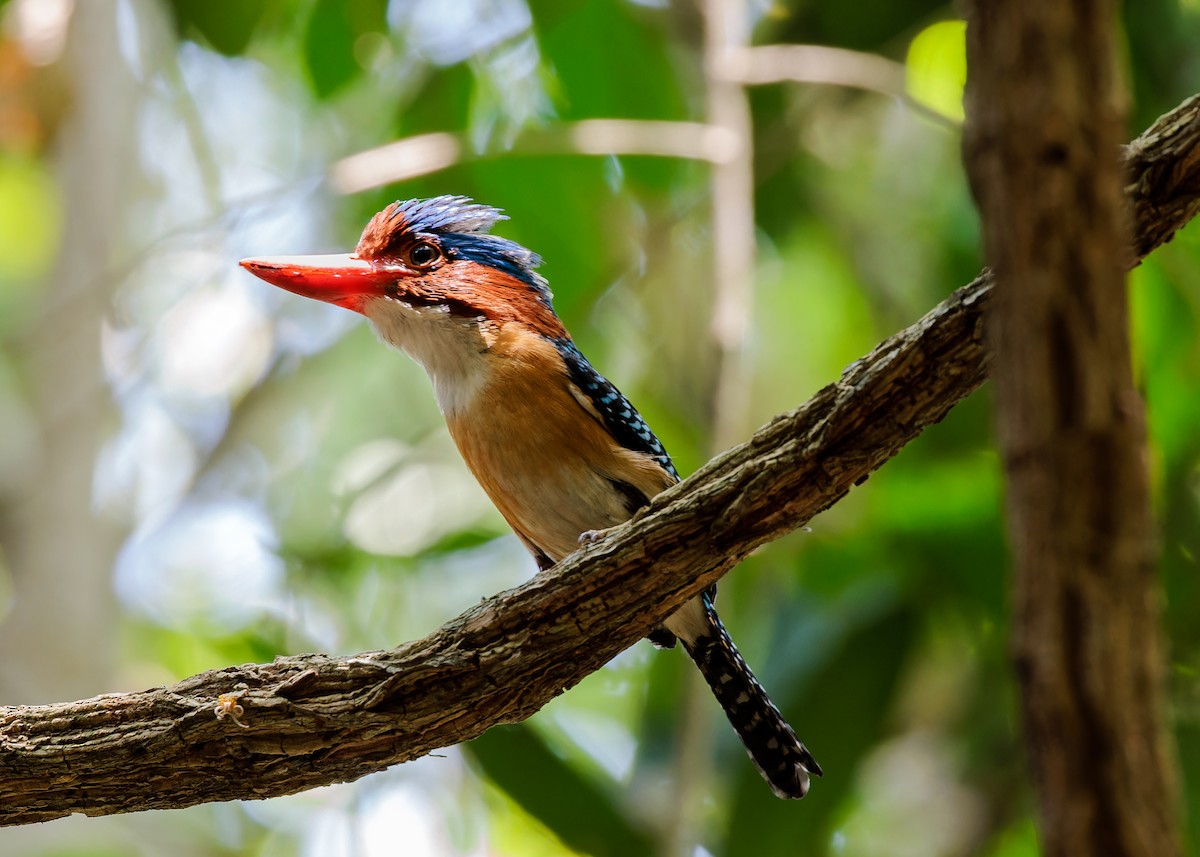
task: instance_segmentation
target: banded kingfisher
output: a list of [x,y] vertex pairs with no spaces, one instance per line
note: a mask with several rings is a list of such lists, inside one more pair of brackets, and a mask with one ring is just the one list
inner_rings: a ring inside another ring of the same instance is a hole
[[[299,295],[335,304],[366,316],[382,340],[406,353],[426,370],[451,435],[471,472],[543,570],[577,550],[582,538],[625,521],[680,478],[665,448],[632,404],[582,354],[554,310],[548,282],[536,272],[540,256],[489,231],[505,214],[459,195],[394,202],[370,219],[352,255],[246,258],[240,265],[264,280]],[[779,798],[801,799],[821,769],[751,672],[717,615],[712,588],[687,602],[649,636],[653,644],[670,649],[678,639],[712,690],[761,775]]]

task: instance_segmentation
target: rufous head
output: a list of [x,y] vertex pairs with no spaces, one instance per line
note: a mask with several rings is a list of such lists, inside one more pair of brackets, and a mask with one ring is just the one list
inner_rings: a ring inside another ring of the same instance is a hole
[[414,308],[440,308],[454,316],[484,320],[500,324],[515,321],[551,337],[566,335],[551,306],[551,293],[544,279],[533,270],[542,262],[536,254],[507,239],[488,234],[493,225],[506,217],[496,208],[478,204],[463,196],[442,196],[421,200],[396,201],[375,215],[366,226],[353,254],[263,257],[241,260],[241,266],[268,282],[292,292],[366,314],[369,301],[392,301]]

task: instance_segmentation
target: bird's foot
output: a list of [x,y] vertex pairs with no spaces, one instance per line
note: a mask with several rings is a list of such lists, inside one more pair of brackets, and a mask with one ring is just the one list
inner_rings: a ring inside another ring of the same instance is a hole
[[588,546],[601,540],[610,533],[613,528],[604,528],[606,529],[590,530],[582,532],[578,539],[578,544],[582,547]]

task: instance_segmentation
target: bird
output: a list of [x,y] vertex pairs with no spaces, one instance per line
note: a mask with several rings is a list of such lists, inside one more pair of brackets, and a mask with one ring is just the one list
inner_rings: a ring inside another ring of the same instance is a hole
[[[343,307],[366,317],[381,340],[407,354],[426,370],[448,429],[468,468],[542,570],[550,568],[599,532],[626,521],[680,477],[665,448],[630,401],[586,359],[554,310],[549,284],[536,270],[543,260],[535,253],[490,231],[506,214],[461,195],[393,202],[369,220],[352,254],[248,258],[239,264],[264,281],[299,295]],[[672,648],[678,640],[707,682],[755,766],[777,797],[801,799],[822,770],[754,676],[714,609],[715,587],[708,588],[670,615],[648,638],[660,648]]]

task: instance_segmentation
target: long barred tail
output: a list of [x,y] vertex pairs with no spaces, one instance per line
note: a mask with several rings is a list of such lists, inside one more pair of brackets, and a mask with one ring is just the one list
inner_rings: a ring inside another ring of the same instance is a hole
[[767,695],[736,648],[712,606],[711,598],[706,596],[703,601],[712,632],[690,642],[683,640],[684,646],[713,692],[758,770],[777,796],[784,799],[800,799],[808,792],[811,774],[822,777],[822,770]]

